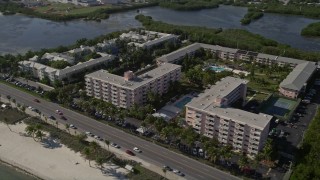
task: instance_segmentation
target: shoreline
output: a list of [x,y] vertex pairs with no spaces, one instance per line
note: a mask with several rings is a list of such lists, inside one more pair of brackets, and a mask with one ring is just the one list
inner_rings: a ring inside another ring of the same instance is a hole
[[63,144],[58,143],[49,138],[40,143],[25,135],[25,130],[26,124],[22,123],[21,124],[11,125],[12,132],[7,128],[5,124],[0,123],[0,163],[12,167],[21,172],[30,175],[36,179],[44,180],[67,179],[73,179],[84,180],[89,179],[102,180],[107,179],[112,180],[120,178],[124,178],[128,171],[125,169],[113,164],[104,164],[104,170],[108,173],[103,173],[100,169],[95,166],[90,166],[85,158],[78,152],[74,152]]
[[38,180],[44,180],[44,179],[26,170],[22,167],[17,164],[18,165],[14,165],[9,162],[5,161],[0,157],[0,164],[14,169],[15,171],[25,174],[34,178]]

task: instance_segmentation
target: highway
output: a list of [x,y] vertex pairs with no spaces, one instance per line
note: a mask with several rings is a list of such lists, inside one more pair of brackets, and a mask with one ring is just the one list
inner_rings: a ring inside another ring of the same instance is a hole
[[[122,150],[131,149],[138,146],[143,152],[135,155],[145,161],[161,167],[164,165],[168,165],[172,168],[177,169],[184,173],[186,179],[202,180],[226,180],[241,179],[239,178],[217,169],[204,164],[180,154],[174,152],[148,141],[127,133],[119,129],[115,128],[73,111],[62,107],[57,104],[40,99],[41,103],[34,102],[35,97],[29,94],[4,84],[0,83],[0,91],[1,97],[5,97],[9,95],[16,100],[17,103],[23,104],[26,106],[31,106],[39,110],[46,116],[54,115],[60,123],[65,123],[74,124],[80,131],[89,131],[96,135],[109,140],[118,144],[121,146]],[[62,111],[67,120],[67,121],[60,120],[55,111],[57,109]]]

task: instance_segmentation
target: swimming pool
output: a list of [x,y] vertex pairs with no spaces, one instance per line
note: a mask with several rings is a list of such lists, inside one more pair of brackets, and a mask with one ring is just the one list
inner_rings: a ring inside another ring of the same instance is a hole
[[191,101],[192,99],[193,98],[187,96],[185,97],[179,101],[174,104],[174,106],[180,109],[183,109],[185,105]]
[[225,68],[216,66],[211,66],[210,69],[216,72],[220,72],[225,71]]

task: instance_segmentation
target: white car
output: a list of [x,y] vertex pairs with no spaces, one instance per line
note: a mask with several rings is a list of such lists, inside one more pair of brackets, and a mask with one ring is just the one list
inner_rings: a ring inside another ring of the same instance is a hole
[[136,152],[141,153],[142,152],[139,148],[135,147],[132,149]]
[[117,148],[121,148],[120,147],[119,145],[115,143],[114,143],[109,144],[113,147]]
[[70,128],[75,129],[77,128],[72,124],[70,124]]
[[173,172],[176,174],[180,173],[180,171],[176,169],[173,169]]

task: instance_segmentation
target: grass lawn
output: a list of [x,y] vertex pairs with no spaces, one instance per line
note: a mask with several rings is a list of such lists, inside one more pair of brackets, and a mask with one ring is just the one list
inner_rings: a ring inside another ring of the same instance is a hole
[[160,175],[149,170],[144,168],[139,165],[135,166],[136,173],[132,173],[128,174],[127,178],[128,177],[131,180],[166,180],[166,178],[161,176],[162,175]]
[[58,14],[65,14],[63,15],[72,14],[84,14],[89,13],[95,11],[99,9],[108,8],[112,8],[112,5],[95,6],[89,7],[78,6],[71,4],[55,3],[51,3],[50,5],[42,7],[39,7],[35,8],[35,11],[43,13]]
[[9,120],[9,124],[13,124],[27,117],[27,115],[26,114],[19,111],[15,109],[7,109],[3,110],[0,110],[0,121],[4,121],[5,117],[6,118]]
[[254,99],[259,102],[261,103],[262,102],[268,97],[268,94],[257,93],[253,99]]

